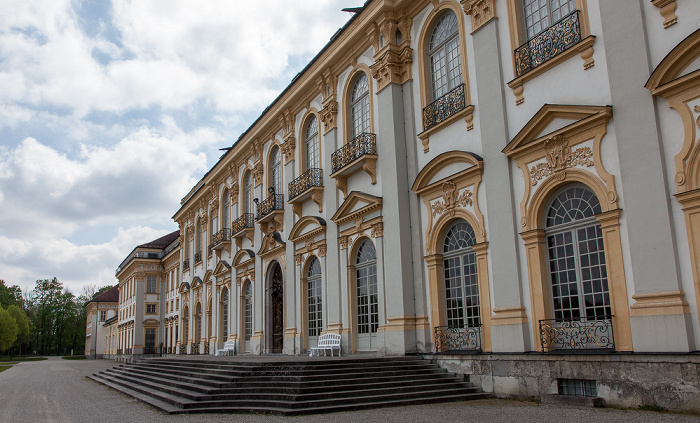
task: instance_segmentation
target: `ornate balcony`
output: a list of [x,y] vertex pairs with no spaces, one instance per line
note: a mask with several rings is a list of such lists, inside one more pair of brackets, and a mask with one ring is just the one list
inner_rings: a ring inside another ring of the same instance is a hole
[[332,154],[332,172],[331,177],[336,179],[336,185],[347,197],[347,177],[360,170],[363,170],[370,176],[372,184],[376,184],[376,162],[377,158],[376,139],[376,135],[371,133],[362,133]]
[[190,266],[190,261],[189,259],[185,259],[184,261],[183,259],[183,271],[189,270]]
[[293,181],[289,183],[289,198],[288,202],[293,205],[293,209],[294,213],[301,217],[301,206],[310,196],[319,208],[319,212],[322,212],[323,177],[322,173],[322,169],[316,168],[311,168]]
[[562,350],[615,350],[613,331],[612,316],[601,316],[596,320],[588,319],[584,317],[576,319],[547,319],[539,321],[540,339],[543,351]]
[[481,324],[470,326],[439,326],[434,328],[435,340],[435,353],[473,352],[481,352],[482,348],[481,331]]
[[253,243],[254,223],[254,215],[251,213],[243,213],[239,218],[235,219],[232,223],[231,233],[231,237],[236,240],[236,244],[240,250],[242,243],[242,238],[247,237]]
[[526,73],[575,45],[582,40],[579,18],[579,11],[575,11],[568,15],[519,47],[514,51],[516,74],[516,78]]
[[261,224],[261,230],[267,234],[270,222],[274,223],[273,231],[278,231],[282,230],[284,209],[284,199],[282,194],[271,194],[269,197],[257,204],[257,210],[256,221]]
[[455,115],[466,108],[465,93],[465,84],[460,84],[456,88],[434,101],[423,109],[422,117],[424,132]]
[[230,245],[232,230],[229,228],[223,228],[214,234],[212,238],[211,243],[209,247],[210,250],[216,250],[220,249],[225,248]]
[[202,254],[201,250],[199,251],[197,251],[194,256],[194,261],[195,265],[196,265],[201,262],[202,262]]

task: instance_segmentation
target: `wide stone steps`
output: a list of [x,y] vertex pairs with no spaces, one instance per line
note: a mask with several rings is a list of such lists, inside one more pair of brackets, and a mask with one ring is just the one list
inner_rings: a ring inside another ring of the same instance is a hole
[[134,397],[168,413],[243,413],[298,414],[321,413],[365,408],[484,398],[489,395],[481,393],[474,387],[447,373],[431,362],[410,357],[390,358],[317,358],[313,360],[266,362],[204,359],[149,359],[118,366],[91,376],[89,378]]

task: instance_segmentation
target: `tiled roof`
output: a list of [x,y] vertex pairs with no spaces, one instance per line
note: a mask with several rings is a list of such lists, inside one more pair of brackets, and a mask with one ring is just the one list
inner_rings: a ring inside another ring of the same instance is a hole
[[169,234],[150,242],[140,245],[136,248],[158,248],[162,249],[166,247],[179,237],[180,231],[178,230]]
[[96,297],[89,302],[118,302],[119,300],[118,285],[115,286]]

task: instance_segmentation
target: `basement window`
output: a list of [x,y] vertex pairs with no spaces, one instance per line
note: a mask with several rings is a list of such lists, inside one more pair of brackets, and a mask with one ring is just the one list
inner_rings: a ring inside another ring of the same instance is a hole
[[559,395],[564,395],[580,397],[597,397],[597,383],[595,380],[573,379],[558,379],[558,389]]

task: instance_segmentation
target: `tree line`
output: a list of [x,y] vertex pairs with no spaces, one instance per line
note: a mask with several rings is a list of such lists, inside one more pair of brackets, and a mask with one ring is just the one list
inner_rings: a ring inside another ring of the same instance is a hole
[[63,355],[68,354],[72,351],[78,355],[84,353],[86,333],[86,305],[95,296],[110,288],[106,287],[98,290],[93,286],[84,288],[82,293],[75,297],[56,277],[49,279],[37,280],[34,289],[23,292],[17,285],[9,286],[0,278],[0,353],[16,354]]

